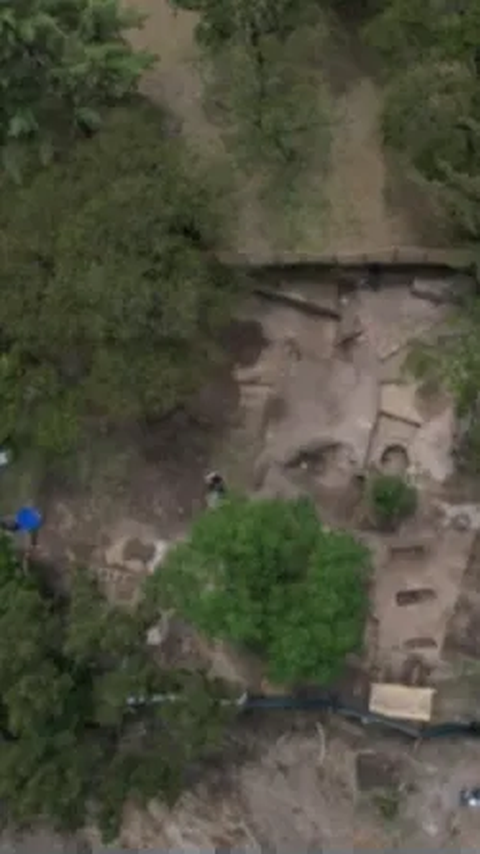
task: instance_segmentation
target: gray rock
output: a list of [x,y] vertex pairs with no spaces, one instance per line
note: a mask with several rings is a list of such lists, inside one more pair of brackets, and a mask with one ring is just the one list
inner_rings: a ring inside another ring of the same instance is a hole
[[475,289],[475,282],[473,277],[463,274],[455,274],[449,277],[441,277],[428,279],[420,277],[415,278],[412,284],[411,289],[412,293],[416,296],[436,304],[451,303],[457,303],[466,298],[473,296]]

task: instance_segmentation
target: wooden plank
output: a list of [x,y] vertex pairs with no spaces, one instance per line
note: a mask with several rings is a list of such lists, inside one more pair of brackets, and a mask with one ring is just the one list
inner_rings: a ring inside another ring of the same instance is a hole
[[431,688],[420,688],[407,686],[399,684],[379,683],[371,683],[369,710],[374,713],[397,719],[412,720],[427,722],[431,720],[433,698],[435,690]]

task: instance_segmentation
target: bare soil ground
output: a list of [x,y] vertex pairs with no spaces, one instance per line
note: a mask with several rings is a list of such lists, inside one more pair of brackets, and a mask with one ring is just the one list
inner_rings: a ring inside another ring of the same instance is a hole
[[[225,357],[209,381],[197,392],[188,405],[157,424],[148,424],[106,436],[84,450],[78,461],[77,471],[66,478],[54,475],[42,484],[41,499],[45,511],[46,523],[40,546],[42,553],[55,563],[70,561],[104,566],[108,589],[119,598],[128,600],[134,593],[139,581],[138,574],[146,571],[159,541],[172,539],[184,531],[188,522],[204,505],[204,476],[216,463],[224,438],[233,430],[240,411],[239,389],[233,371],[255,362],[266,343],[260,322],[251,318],[232,322],[220,337]],[[24,493],[19,499],[26,501],[30,496]]]

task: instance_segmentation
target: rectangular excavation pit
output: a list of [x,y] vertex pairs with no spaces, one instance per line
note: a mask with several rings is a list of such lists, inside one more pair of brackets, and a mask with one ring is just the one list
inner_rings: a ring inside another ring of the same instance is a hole
[[391,560],[398,559],[402,559],[406,560],[411,559],[416,559],[425,557],[429,549],[429,544],[420,540],[416,541],[400,541],[390,544],[389,548],[389,552]]
[[437,598],[437,595],[432,588],[416,588],[414,589],[398,591],[395,596],[396,604],[400,607],[422,604],[433,601]]
[[438,644],[433,638],[425,636],[418,636],[410,639],[404,643],[404,648],[409,650],[416,651],[432,650],[438,648]]

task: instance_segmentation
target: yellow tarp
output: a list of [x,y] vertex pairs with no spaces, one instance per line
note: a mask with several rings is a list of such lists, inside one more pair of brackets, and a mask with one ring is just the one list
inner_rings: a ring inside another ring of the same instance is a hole
[[430,721],[432,712],[432,706],[435,690],[431,688],[417,688],[397,684],[379,683],[371,683],[369,710],[374,713],[381,714],[392,718],[423,721]]

